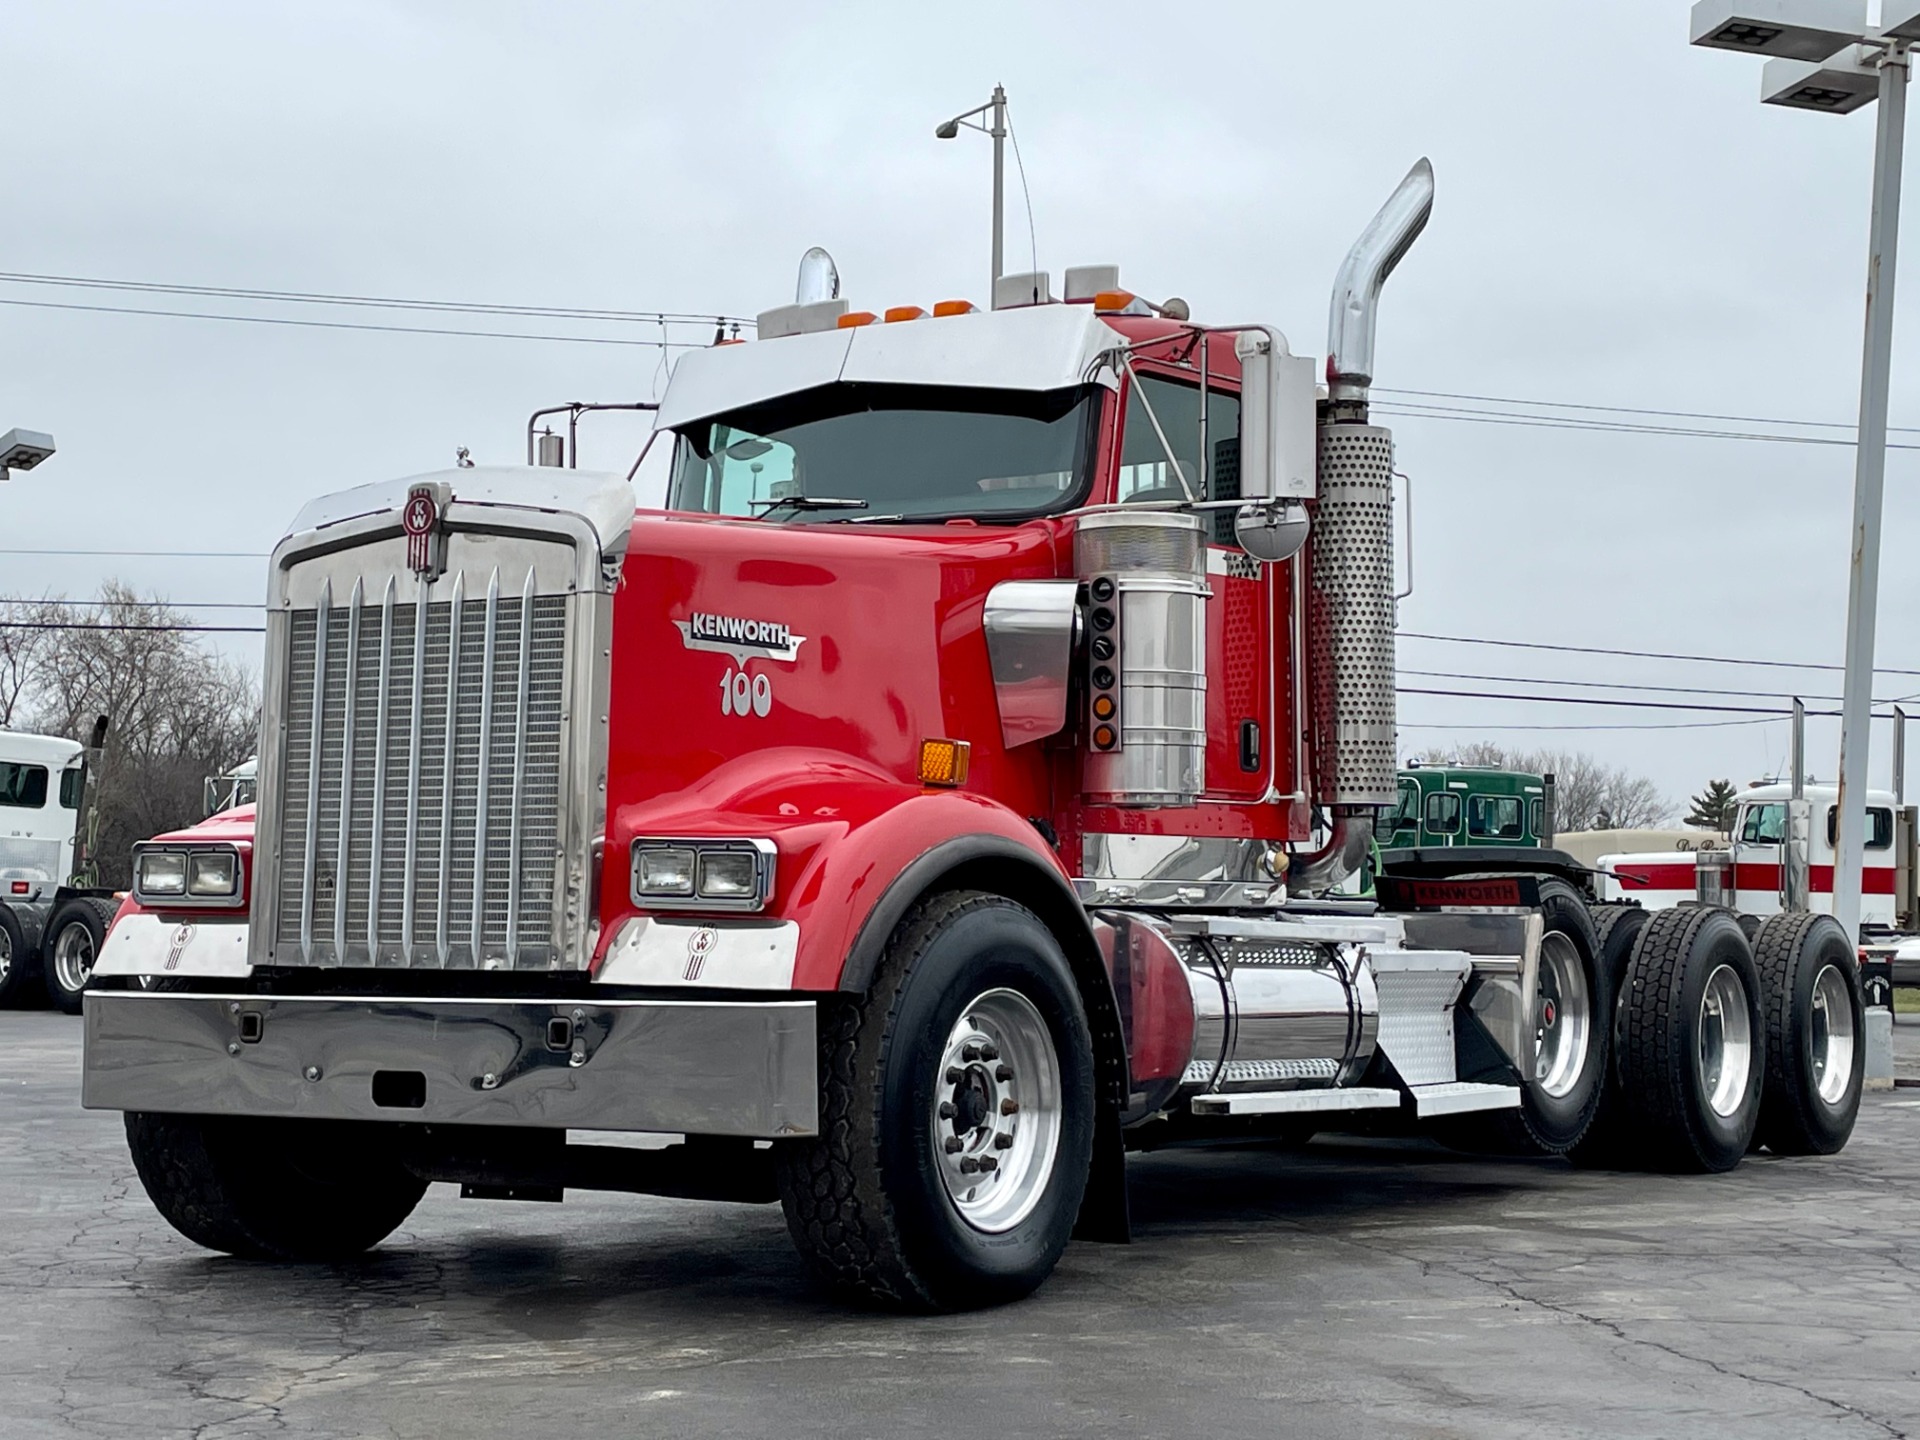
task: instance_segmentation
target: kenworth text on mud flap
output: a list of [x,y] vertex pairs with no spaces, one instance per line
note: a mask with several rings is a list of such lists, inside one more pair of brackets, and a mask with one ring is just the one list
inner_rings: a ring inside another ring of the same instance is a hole
[[121,897],[94,885],[89,854],[92,831],[87,779],[105,736],[105,720],[98,723],[90,746],[60,737],[0,730],[0,1007],[37,1002],[42,991],[59,1009],[80,1014],[82,993]]
[[[258,803],[148,844],[87,996],[84,1103],[124,1111],[137,1170],[162,1214],[203,1246],[270,1259],[341,1257],[379,1243],[438,1180],[478,1197],[558,1200],[569,1187],[780,1202],[805,1260],[841,1289],[914,1307],[965,1307],[1024,1295],[1048,1275],[1071,1236],[1124,1240],[1129,1149],[1346,1126],[1439,1130],[1459,1144],[1718,1171],[1759,1137],[1781,1150],[1837,1149],[1852,1128],[1860,1068],[1832,1022],[1859,995],[1852,948],[1825,928],[1775,935],[1766,974],[1725,910],[1645,914],[1618,980],[1619,925],[1552,876],[1398,882],[1382,904],[1334,897],[1396,793],[1391,435],[1367,422],[1377,297],[1430,214],[1433,175],[1421,161],[1362,233],[1336,279],[1325,379],[1269,325],[1204,325],[1122,290],[1113,266],[1002,278],[992,301],[855,312],[805,264],[799,301],[759,317],[758,337],[685,355],[662,398],[654,440],[674,450],[666,509],[640,511],[622,479],[563,469],[470,468],[338,493],[303,510],[273,554]],[[592,1131],[684,1135],[662,1150],[595,1142]]]

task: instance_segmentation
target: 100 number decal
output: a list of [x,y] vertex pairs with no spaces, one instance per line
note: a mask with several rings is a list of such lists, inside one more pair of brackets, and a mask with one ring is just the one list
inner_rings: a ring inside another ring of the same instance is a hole
[[722,676],[720,707],[723,715],[751,715],[765,717],[771,709],[771,678],[765,673],[750,675],[744,671],[729,670]]

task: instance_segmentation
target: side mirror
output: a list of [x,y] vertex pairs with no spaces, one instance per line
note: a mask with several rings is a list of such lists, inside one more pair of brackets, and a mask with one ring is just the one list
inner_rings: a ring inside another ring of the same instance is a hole
[[1238,331],[1234,348],[1241,367],[1240,468],[1243,497],[1253,501],[1283,498],[1302,500],[1316,497],[1317,395],[1313,360],[1290,355],[1284,335],[1268,326]]
[[1289,498],[1280,498],[1243,505],[1235,514],[1235,538],[1249,556],[1262,563],[1273,564],[1290,559],[1301,550],[1311,525],[1303,502]]

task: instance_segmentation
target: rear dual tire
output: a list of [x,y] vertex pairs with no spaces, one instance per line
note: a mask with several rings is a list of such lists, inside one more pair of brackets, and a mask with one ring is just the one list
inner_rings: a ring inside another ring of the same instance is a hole
[[43,943],[46,992],[54,1006],[65,1013],[77,1015],[82,1011],[84,991],[117,911],[117,902],[85,896],[71,898],[51,916]]
[[1757,1143],[1778,1155],[1833,1154],[1845,1146],[1857,1118],[1864,1073],[1864,1008],[1855,950],[1843,929],[1830,915],[1801,913],[1774,915],[1761,924],[1754,939],[1754,954],[1765,996],[1766,1066]]

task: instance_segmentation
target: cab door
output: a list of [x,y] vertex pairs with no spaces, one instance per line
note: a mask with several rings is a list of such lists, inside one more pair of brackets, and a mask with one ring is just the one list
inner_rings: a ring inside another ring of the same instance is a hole
[[[1290,613],[1292,565],[1264,566],[1247,555],[1234,538],[1233,509],[1201,511],[1211,532],[1207,552],[1207,739],[1204,798],[1217,802],[1252,803],[1295,792],[1292,738],[1276,735],[1274,721],[1275,618]],[[1198,368],[1140,365],[1137,382],[1128,385],[1115,499],[1123,504],[1178,500],[1187,496],[1167,457],[1169,446],[1180,462],[1187,481],[1207,501],[1239,497],[1240,401],[1231,373],[1232,337],[1213,337],[1213,369],[1207,385],[1205,459],[1201,453],[1200,389]],[[1163,445],[1148,414],[1148,405],[1167,439]]]

